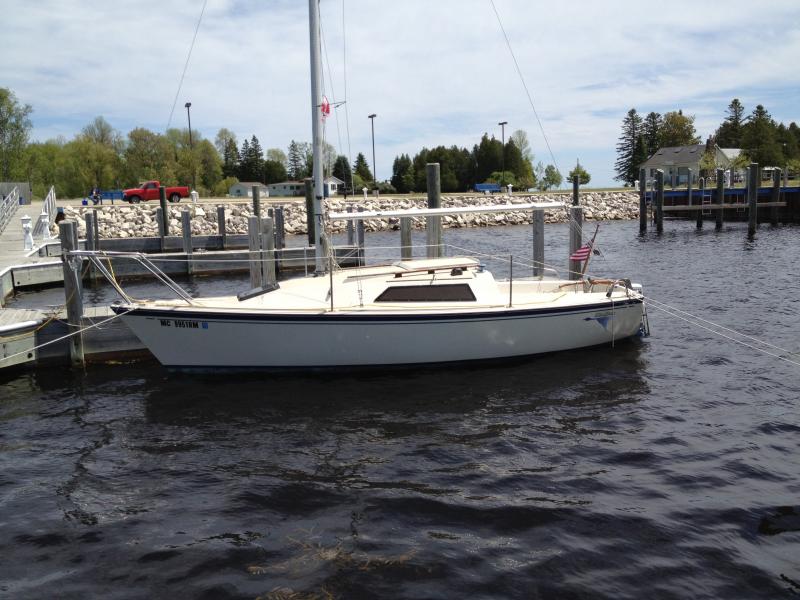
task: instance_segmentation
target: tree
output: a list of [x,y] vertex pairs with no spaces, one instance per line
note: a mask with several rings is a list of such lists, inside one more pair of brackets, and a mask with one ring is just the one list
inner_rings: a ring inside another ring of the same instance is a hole
[[266,184],[283,182],[287,180],[288,175],[285,167],[283,163],[277,160],[272,159],[268,159],[263,162],[263,182]]
[[407,185],[408,181],[405,177],[409,169],[413,169],[411,158],[406,154],[402,154],[394,159],[392,170],[391,185],[400,193],[408,193],[413,185],[413,175],[412,178],[411,186]]
[[695,116],[683,116],[682,110],[667,112],[664,116],[663,124],[661,128],[661,143],[662,147],[674,147],[692,145],[700,143],[700,139],[697,135],[694,125]]
[[235,134],[227,128],[221,128],[216,135],[214,145],[220,156],[224,159],[229,146],[232,143],[234,147],[238,147],[238,142]]
[[208,194],[212,192],[223,178],[222,169],[222,162],[218,153],[214,145],[208,139],[201,139],[195,145],[195,154],[196,152],[199,168],[199,182],[203,192]]
[[133,185],[142,180],[155,179],[166,182],[172,182],[175,177],[175,164],[174,155],[168,141],[161,135],[144,128],[136,128],[128,133],[128,141],[123,156],[125,165],[124,174],[124,179],[127,185]]
[[264,163],[263,152],[259,140],[254,134],[249,141],[245,140],[240,154],[239,177],[240,181],[262,182],[264,171],[263,161]]
[[33,108],[27,104],[20,104],[12,91],[6,88],[0,88],[0,180],[8,181],[12,179],[12,175],[19,166],[32,126],[29,116]]
[[359,175],[363,181],[368,182],[374,182],[374,179],[367,162],[365,157],[363,153],[359,153],[356,158],[353,170],[355,174]]
[[224,150],[223,157],[222,173],[225,178],[236,178],[239,172],[240,158],[239,153],[235,139],[228,139]]
[[92,187],[111,188],[121,187],[123,178],[121,153],[123,145],[121,136],[102,116],[98,116],[81,130],[75,141],[73,148],[78,151],[77,155],[79,159],[78,172],[86,194]]
[[742,141],[742,128],[744,124],[744,107],[741,103],[738,98],[734,98],[728,106],[727,111],[727,116],[715,133],[715,137],[717,145],[722,148],[740,148]]
[[299,180],[304,177],[305,159],[305,153],[301,144],[293,140],[290,143],[288,150],[287,163],[287,170],[289,178],[293,180]]
[[[504,173],[501,171],[496,171],[488,176],[485,183],[493,183],[500,184],[504,186],[511,185],[514,187],[517,187],[517,183],[516,178],[514,174],[508,171]],[[505,188],[502,189],[505,191]]]
[[642,134],[644,138],[646,154],[648,158],[654,154],[661,146],[661,130],[663,126],[663,119],[660,113],[650,111],[644,119],[642,126]]
[[523,130],[516,130],[511,134],[510,138],[515,144],[520,151],[524,159],[531,162],[535,159],[532,151],[530,145],[527,133]]
[[574,180],[577,176],[579,185],[584,185],[589,183],[591,178],[590,174],[584,169],[578,161],[575,168],[568,174],[567,181],[572,184]]
[[555,166],[549,164],[544,170],[542,177],[538,178],[537,187],[542,191],[546,191],[552,187],[559,187],[563,181],[563,177]]
[[781,145],[777,142],[777,127],[775,122],[764,106],[759,104],[748,118],[747,122],[742,129],[742,146],[748,158],[762,166],[779,166],[783,161],[783,154]]
[[339,155],[336,159],[332,171],[333,176],[336,177],[345,183],[345,187],[350,189],[349,190],[352,194],[352,170],[348,159],[343,155]]
[[489,138],[488,134],[484,133],[479,144],[474,147],[473,152],[475,160],[475,176],[476,182],[484,182],[493,172],[502,170],[503,146],[501,142],[493,137]]
[[616,179],[630,185],[638,178],[638,169],[640,163],[636,162],[637,158],[637,143],[641,136],[642,119],[638,114],[635,108],[631,108],[628,112],[623,120],[621,134],[616,147],[617,153],[617,160],[615,164]]
[[271,148],[266,151],[265,159],[281,163],[285,169],[287,166],[287,155],[281,149],[277,148]]

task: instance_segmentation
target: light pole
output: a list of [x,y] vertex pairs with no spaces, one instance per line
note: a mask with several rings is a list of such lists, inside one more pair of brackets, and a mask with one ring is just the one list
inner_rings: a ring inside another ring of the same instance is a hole
[[375,153],[374,130],[374,119],[377,115],[374,113],[367,116],[371,120],[372,140],[372,144],[373,166],[373,182],[377,189],[377,178],[375,162]]
[[501,126],[502,148],[502,166],[501,185],[501,189],[505,184],[505,179],[504,181],[505,173],[504,163],[505,161],[505,151],[504,132],[504,128],[508,121],[504,121],[497,124]]
[[189,136],[190,152],[192,175],[192,189],[195,190],[196,189],[195,180],[194,156],[193,153],[193,144],[191,122],[190,112],[191,102],[186,102],[185,107],[187,110],[187,114],[189,130]]

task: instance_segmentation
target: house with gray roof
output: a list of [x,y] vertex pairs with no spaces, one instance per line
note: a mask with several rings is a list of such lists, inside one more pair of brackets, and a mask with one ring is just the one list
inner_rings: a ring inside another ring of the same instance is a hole
[[[688,171],[692,169],[692,184],[697,183],[701,171],[700,163],[708,146],[704,143],[695,145],[659,148],[648,160],[641,164],[640,168],[646,169],[647,180],[654,179],[656,170],[661,169],[664,173],[665,183],[674,187],[688,184]],[[715,163],[718,168],[727,169],[741,153],[742,149],[723,149],[714,144],[711,148],[715,155]]]

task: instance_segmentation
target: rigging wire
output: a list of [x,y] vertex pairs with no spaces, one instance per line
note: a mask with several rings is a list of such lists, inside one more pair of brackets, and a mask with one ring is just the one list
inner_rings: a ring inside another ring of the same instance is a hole
[[185,76],[197,36],[208,0],[204,0],[203,4],[196,26],[180,80],[175,96],[170,113],[166,128],[166,130],[169,130],[170,125]]
[[554,165],[556,169],[560,172],[558,165],[541,121],[537,112],[530,92],[526,83],[507,34],[493,0],[488,0],[493,10],[511,56],[517,72],[530,104],[538,124],[544,140]]

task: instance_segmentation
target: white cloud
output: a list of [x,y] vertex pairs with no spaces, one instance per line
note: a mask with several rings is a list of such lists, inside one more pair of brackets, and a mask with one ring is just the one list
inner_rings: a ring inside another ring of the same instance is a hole
[[[562,171],[581,153],[594,158],[588,165],[596,183],[610,183],[620,120],[631,106],[642,112],[680,109],[697,117],[698,133],[706,136],[717,126],[731,97],[740,97],[748,109],[762,101],[778,120],[796,120],[797,78],[792,75],[800,49],[800,9],[794,0],[772,1],[768,13],[758,3],[735,1],[723,5],[680,0],[664,5],[627,1],[592,3],[494,0]],[[332,73],[336,99],[344,98],[342,46],[342,5],[345,10],[347,53],[347,95],[353,153],[371,153],[368,113],[376,112],[376,148],[379,176],[389,177],[394,155],[440,144],[473,145],[485,130],[499,136],[497,121],[509,120],[509,129],[527,129],[538,158],[550,159],[488,0],[409,0],[393,3],[358,0],[322,0],[323,27]],[[59,134],[70,136],[99,113],[124,133],[135,126],[164,130],[203,1],[163,2],[144,0],[111,3],[3,0],[4,50],[0,55],[0,83],[34,106],[34,135],[40,139]],[[258,2],[209,0],[173,119],[173,125],[185,126],[184,101],[192,101],[192,124],[211,139],[221,126],[234,130],[241,138],[256,134],[264,147],[286,147],[290,139],[310,139],[307,4],[303,2]],[[328,139],[338,145],[335,120],[329,120]]]

